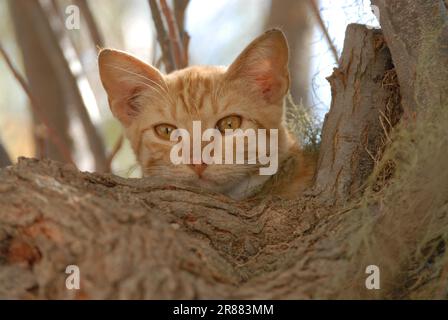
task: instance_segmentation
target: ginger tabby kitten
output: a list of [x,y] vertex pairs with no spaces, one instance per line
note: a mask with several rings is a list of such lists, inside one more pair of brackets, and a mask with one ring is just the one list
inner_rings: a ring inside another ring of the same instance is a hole
[[[101,51],[99,57],[99,67],[102,83],[107,92],[112,113],[122,124],[145,176],[169,183],[189,185],[228,195],[235,199],[244,199],[258,195],[273,194],[286,198],[295,198],[310,184],[314,170],[312,162],[306,159],[296,140],[287,129],[284,120],[285,97],[289,91],[288,50],[287,42],[282,32],[278,30],[270,30],[253,41],[228,68],[212,66],[194,66],[165,75],[153,67],[124,52],[107,49]],[[170,141],[169,134],[177,128],[187,129],[192,134],[192,121],[201,121],[203,131],[207,128],[256,129],[278,129],[278,172],[272,176],[259,175],[259,165],[241,164],[186,164],[174,165],[170,159],[170,150],[176,142]]]

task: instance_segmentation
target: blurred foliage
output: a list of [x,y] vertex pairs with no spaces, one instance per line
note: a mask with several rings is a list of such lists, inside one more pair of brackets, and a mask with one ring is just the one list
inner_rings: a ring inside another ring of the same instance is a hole
[[321,131],[322,124],[314,112],[311,108],[300,103],[295,103],[290,93],[286,102],[285,118],[288,128],[297,138],[301,146],[307,151],[314,154],[317,154],[320,145]]

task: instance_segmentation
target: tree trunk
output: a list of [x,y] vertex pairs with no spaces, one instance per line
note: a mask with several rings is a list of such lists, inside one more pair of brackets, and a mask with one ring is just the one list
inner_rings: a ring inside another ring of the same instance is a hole
[[[37,103],[44,108],[41,111],[49,123],[53,130],[67,147],[73,154],[73,142],[68,132],[69,122],[67,106],[64,94],[60,87],[60,82],[57,76],[57,72],[52,63],[52,59],[40,37],[34,32],[36,28],[34,20],[34,14],[35,1],[19,0],[14,0],[9,2],[13,19],[17,40],[21,50],[26,75],[30,90]],[[64,157],[43,130],[43,125],[39,122],[37,114],[33,114],[34,119],[36,154],[38,158],[47,157],[59,161],[65,161]]]
[[388,43],[395,63],[403,97],[403,107],[407,118],[411,117],[420,108],[424,108],[434,103],[440,104],[448,100],[448,84],[446,80],[448,76],[448,71],[446,67],[448,63],[448,17],[446,1],[440,0],[418,0],[414,1],[404,0],[389,1],[385,0],[372,0],[372,4],[379,8],[381,26],[384,31],[387,43]]
[[266,26],[268,28],[280,27],[287,37],[290,48],[290,53],[291,89],[291,93],[295,101],[299,102],[302,101],[303,105],[308,107],[309,97],[310,63],[310,50],[312,31],[312,26],[309,9],[307,1],[287,0],[272,0],[270,14]]
[[[368,109],[377,114],[385,104],[399,105],[395,95],[389,101],[387,76],[392,74],[386,49],[379,33],[353,24],[347,33],[344,64],[331,78],[334,100],[327,118],[322,147],[336,152],[322,152],[315,190],[292,202],[267,197],[257,202],[239,202],[186,187],[161,185],[149,179],[124,179],[110,175],[81,173],[71,167],[53,162],[21,159],[18,165],[0,171],[0,298],[159,298],[198,299],[211,298],[294,299],[308,298],[448,298],[447,247],[448,213],[447,207],[448,181],[448,100],[442,106],[433,98],[412,128],[401,125],[396,132],[381,131]],[[359,136],[375,138],[382,132],[389,140],[378,166],[393,160],[397,171],[380,190],[370,186],[354,201],[329,201],[328,188],[336,199],[357,196],[353,186],[359,186],[371,166],[361,148],[369,144]],[[69,264],[80,267],[81,290],[67,290],[65,269]],[[369,290],[366,286],[366,268],[373,265],[380,270],[381,290]],[[372,108],[372,99],[365,90],[370,88],[376,96],[377,108]],[[335,139],[341,132],[346,132],[355,140]],[[348,108],[361,123],[354,121],[344,113]],[[335,165],[327,167],[329,156]],[[439,53],[447,42],[439,43]],[[393,15],[400,16],[404,11],[397,10]],[[360,114],[366,114],[366,119],[358,119]],[[364,40],[362,46],[353,39]],[[350,167],[343,165],[350,158]],[[329,141],[340,141],[336,146]],[[343,179],[340,183],[337,171]]]
[[385,85],[385,80],[394,70],[390,53],[380,30],[370,30],[362,25],[350,25],[347,29],[344,47],[340,67],[335,69],[332,75],[328,79],[331,85],[332,93],[332,105],[325,119],[322,134],[321,150],[318,163],[318,173],[316,179],[316,190],[323,193],[331,202],[344,202],[363,192],[363,185],[373,169],[376,160],[378,160],[388,132],[382,125],[388,124],[390,116],[400,114],[400,104],[390,105],[395,92]]

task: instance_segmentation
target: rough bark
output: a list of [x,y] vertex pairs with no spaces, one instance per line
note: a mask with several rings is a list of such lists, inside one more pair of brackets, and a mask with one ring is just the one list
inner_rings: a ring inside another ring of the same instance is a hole
[[380,13],[380,23],[389,46],[395,63],[403,97],[403,107],[407,117],[411,117],[419,107],[423,109],[435,103],[445,103],[448,99],[448,84],[446,80],[448,76],[448,69],[442,66],[448,66],[448,15],[446,2],[442,0],[417,0],[413,1],[405,0],[372,0],[372,4],[378,6]]
[[[49,120],[52,126],[69,146],[73,146],[68,130],[69,126],[68,112],[69,106],[73,107],[74,113],[78,115],[86,133],[86,138],[95,161],[95,167],[97,171],[102,172],[106,171],[106,163],[105,148],[97,130],[91,121],[78,86],[77,80],[73,74],[61,48],[58,37],[53,30],[43,8],[39,2],[35,1],[18,0],[10,2],[18,37],[22,50],[31,89],[39,104],[45,107],[45,115]],[[52,152],[44,155],[52,157]],[[54,19],[55,24],[61,21]],[[31,28],[36,33],[30,33]],[[63,35],[60,29],[58,35]],[[53,157],[58,160],[64,160],[57,157]]]
[[[161,187],[147,180],[126,180],[111,176],[82,173],[55,163],[21,160],[15,168],[1,172],[0,221],[1,262],[0,273],[0,297],[12,297],[71,298],[74,293],[65,289],[65,267],[70,264],[79,265],[82,275],[82,289],[75,294],[77,298],[200,298],[242,296],[245,292],[235,293],[234,289],[256,275],[262,275],[281,266],[279,258],[287,253],[285,242],[313,227],[316,216],[302,216],[298,209],[286,209],[269,201],[257,205],[234,202],[221,196],[202,194],[192,190],[170,187]],[[280,227],[284,232],[276,234]]]
[[[45,44],[47,55],[51,56],[53,65],[57,72],[57,76],[66,98],[66,103],[72,107],[76,116],[78,116],[85,133],[85,137],[95,164],[95,170],[99,172],[105,172],[107,169],[107,162],[104,144],[101,136],[91,119],[84,102],[82,94],[78,85],[79,74],[74,74],[69,63],[69,58],[66,54],[66,51],[76,51],[66,33],[65,27],[58,17],[58,13],[52,5],[48,5],[44,6],[36,2],[32,8],[35,17],[34,22],[38,28],[41,41]],[[53,18],[52,23],[49,20]]]
[[384,86],[384,81],[394,69],[390,53],[380,30],[372,30],[362,25],[353,24],[348,26],[340,65],[328,79],[331,85],[332,93],[332,104],[329,112],[325,118],[322,134],[321,150],[318,162],[318,173],[316,177],[316,190],[326,195],[330,201],[343,202],[362,192],[362,187],[372,170],[384,143],[385,128],[383,124],[389,120],[380,118],[399,112],[400,105],[390,105],[391,98],[395,93]]

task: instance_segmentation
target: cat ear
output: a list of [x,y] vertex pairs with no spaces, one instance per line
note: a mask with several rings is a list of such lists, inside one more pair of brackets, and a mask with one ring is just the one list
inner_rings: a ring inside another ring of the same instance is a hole
[[139,105],[136,98],[142,90],[150,88],[157,90],[162,86],[165,87],[163,76],[158,70],[138,59],[126,53],[120,51],[108,49],[105,49],[100,52],[98,60],[99,64],[100,78],[107,93],[111,110],[115,117],[126,127],[130,125],[132,121],[141,111],[142,106]]
[[289,74],[288,67],[289,53],[287,41],[283,33],[280,30],[274,29],[265,33],[253,41],[237,58],[229,68],[227,72],[227,78],[233,80],[235,79],[242,80],[249,85],[249,89],[269,103],[275,103],[282,99],[289,89]]

